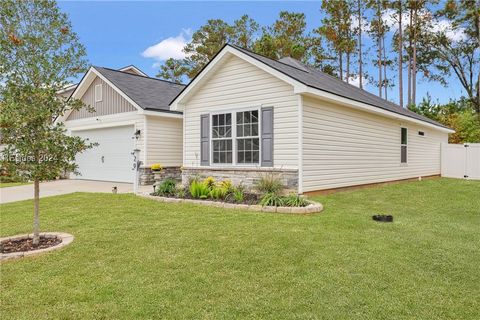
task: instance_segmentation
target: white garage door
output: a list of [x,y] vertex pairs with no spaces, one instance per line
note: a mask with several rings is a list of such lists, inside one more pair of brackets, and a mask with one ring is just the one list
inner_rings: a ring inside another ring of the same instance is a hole
[[134,126],[122,126],[117,127],[78,131],[73,131],[72,135],[88,138],[90,142],[97,142],[99,145],[82,153],[77,155],[76,162],[79,167],[78,170],[81,174],[80,176],[71,175],[75,179],[81,179],[107,181],[124,182],[133,183],[134,179],[133,160],[132,152],[134,148],[134,139],[132,139],[134,132]]

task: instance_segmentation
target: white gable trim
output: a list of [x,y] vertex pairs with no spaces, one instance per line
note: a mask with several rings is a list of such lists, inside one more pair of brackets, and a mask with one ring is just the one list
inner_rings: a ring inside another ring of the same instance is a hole
[[170,106],[172,110],[182,110],[183,106],[190,96],[194,93],[196,88],[200,86],[204,82],[206,77],[212,69],[218,65],[220,65],[228,59],[226,58],[233,55],[240,58],[254,65],[264,71],[280,79],[293,86],[301,86],[302,84],[298,81],[278,71],[255,59],[249,56],[233,47],[227,45],[216,56],[194,79],[183,91],[179,96],[177,96]]
[[[93,67],[90,68],[85,75],[81,81],[75,89],[70,98],[81,99],[95,78],[98,77],[101,79],[111,87],[119,94],[124,98],[133,106],[137,109],[137,113],[143,111],[143,109],[122,91],[119,89],[111,82]],[[66,121],[72,111],[73,110],[67,110],[61,120]]]
[[[115,90],[124,98],[131,104],[139,111],[140,111],[144,110],[134,101],[131,98],[118,88],[111,82],[93,67],[91,69],[96,75],[110,86]],[[72,95],[75,95],[75,91],[74,94]]]
[[129,70],[133,70],[140,75],[147,77],[149,76],[142,71],[136,67],[132,65],[125,67],[118,70],[124,72]]

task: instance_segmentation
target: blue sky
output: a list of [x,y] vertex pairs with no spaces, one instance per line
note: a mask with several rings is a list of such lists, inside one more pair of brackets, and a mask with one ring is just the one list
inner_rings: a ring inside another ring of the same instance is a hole
[[[214,18],[220,18],[230,23],[244,14],[248,14],[261,25],[270,25],[276,20],[279,12],[283,10],[306,13],[308,31],[320,26],[321,15],[319,11],[321,1],[300,1],[228,2],[224,1],[200,2],[188,2],[184,1],[172,2],[159,1],[155,2],[127,1],[118,2],[108,1],[61,1],[58,6],[69,15],[74,29],[87,49],[88,57],[90,64],[113,68],[118,68],[128,65],[133,64],[141,69],[150,76],[154,76],[158,69],[155,65],[159,63],[164,56],[176,52],[175,46],[183,39],[188,42],[189,31],[195,31],[209,19]],[[420,79],[417,91],[417,103],[429,92],[435,101],[445,102],[452,98],[457,98],[461,96],[462,88],[453,77],[446,89],[438,84],[426,82]],[[399,90],[395,87],[389,90],[388,99],[397,102]],[[142,55],[146,49],[159,44],[163,44],[150,49],[151,56],[157,54],[156,58]],[[367,90],[377,94],[378,89],[367,85]],[[373,75],[377,74],[376,70],[370,69]],[[394,75],[394,71],[389,71],[390,75]]]

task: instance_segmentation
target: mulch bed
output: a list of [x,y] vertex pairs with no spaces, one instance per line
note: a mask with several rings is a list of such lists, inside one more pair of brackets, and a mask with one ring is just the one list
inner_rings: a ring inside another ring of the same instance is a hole
[[219,202],[223,202],[235,204],[257,205],[259,204],[259,197],[257,194],[253,193],[244,193],[244,198],[242,202],[236,202],[233,196],[229,196],[228,195],[226,199],[214,199],[210,198],[204,199],[196,199],[192,197],[189,193],[186,193],[184,197],[180,198],[174,195],[164,194],[160,195],[155,193],[151,193],[150,195],[155,196],[160,196],[168,198],[184,199],[201,200]]
[[60,244],[63,240],[56,238],[50,238],[40,237],[39,245],[33,247],[33,239],[29,238],[28,239],[14,240],[3,242],[1,247],[2,247],[1,253],[23,252],[36,250],[48,248]]

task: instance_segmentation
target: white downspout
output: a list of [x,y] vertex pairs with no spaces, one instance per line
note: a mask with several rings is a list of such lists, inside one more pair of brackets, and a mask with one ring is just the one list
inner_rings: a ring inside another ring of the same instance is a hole
[[303,96],[300,94],[298,94],[298,194],[303,194]]

